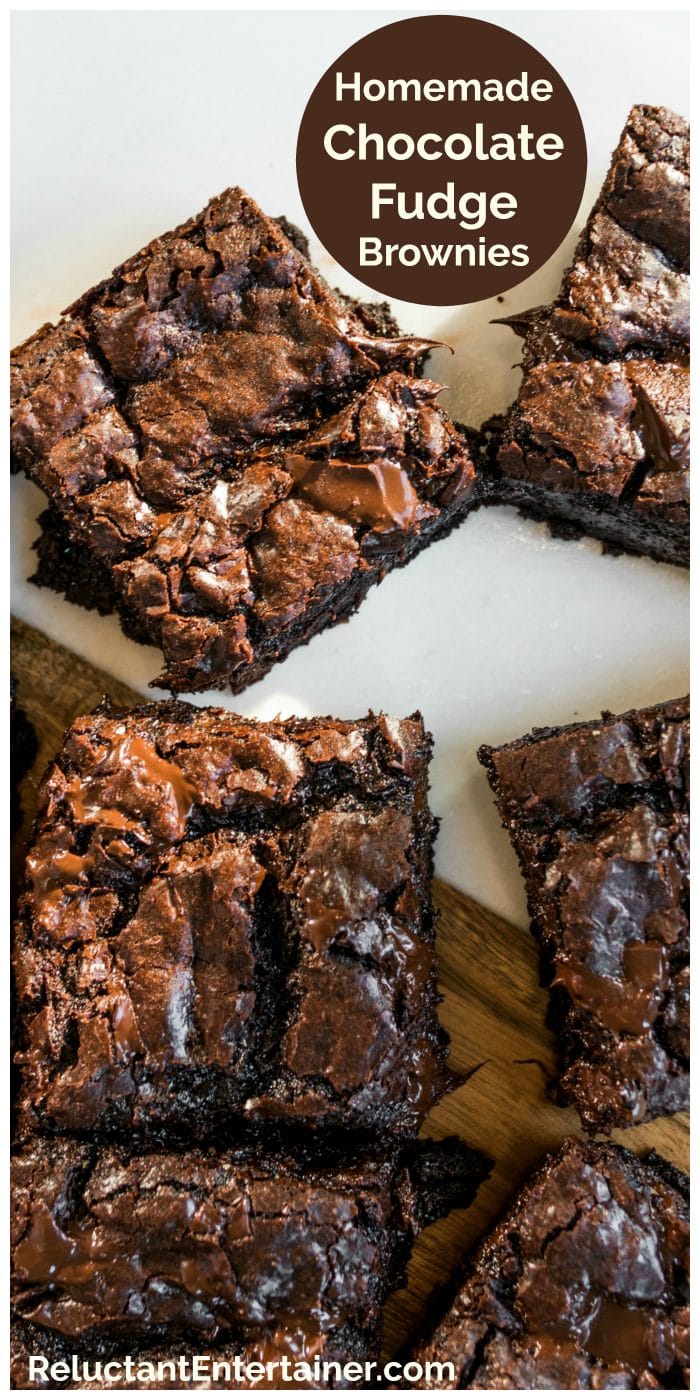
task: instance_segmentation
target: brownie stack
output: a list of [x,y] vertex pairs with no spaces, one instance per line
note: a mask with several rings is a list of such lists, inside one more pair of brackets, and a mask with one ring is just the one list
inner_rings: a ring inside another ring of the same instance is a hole
[[495,435],[492,452],[500,498],[568,533],[588,532],[610,545],[676,564],[689,563],[689,132],[687,122],[665,109],[639,106],[631,111],[599,198],[586,225],[556,302],[507,321],[524,339],[524,375],[519,397]]
[[434,824],[426,801],[430,740],[419,717],[253,723],[223,711],[170,702],[121,713],[105,707],[73,723],[41,787],[15,941],[20,1081],[13,1174],[13,1274],[15,1385],[29,1384],[29,1354],[65,1359],[210,1352],[278,1363],[377,1360],[384,1298],[400,1280],[412,1240],[423,1225],[471,1199],[489,1164],[457,1140],[415,1142],[424,1115],[450,1085],[446,1036],[438,1024],[431,879]]

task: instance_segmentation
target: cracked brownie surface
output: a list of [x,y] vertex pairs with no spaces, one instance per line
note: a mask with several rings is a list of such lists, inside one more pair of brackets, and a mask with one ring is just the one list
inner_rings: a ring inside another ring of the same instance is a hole
[[557,729],[538,730],[512,743],[479,751],[525,878],[533,930],[542,948],[542,978],[550,990],[550,1017],[558,1037],[560,1064],[555,1096],[558,1103],[575,1105],[587,1131],[608,1131],[688,1108],[689,1095],[688,753],[690,712],[686,699]]
[[687,123],[664,108],[635,107],[629,117],[602,190],[555,302],[507,320],[523,340],[524,378],[518,399],[491,437],[496,484],[503,498],[526,512],[554,521],[566,532],[590,532],[612,545],[678,564],[688,563],[689,509],[689,133]]
[[414,1235],[444,1210],[469,1203],[489,1164],[455,1139],[389,1149],[379,1158],[357,1153],[353,1164],[325,1159],[266,1158],[259,1148],[131,1155],[117,1148],[97,1148],[71,1139],[36,1139],[22,1147],[12,1160],[12,1290],[15,1319],[15,1378],[21,1385],[30,1351],[58,1358],[75,1353],[93,1360],[178,1341],[189,1354],[212,1341],[270,1360],[287,1354],[311,1361],[316,1357],[376,1356],[381,1336],[380,1311],[389,1290],[399,1282]]
[[568,1140],[542,1163],[469,1263],[453,1302],[418,1359],[453,1363],[454,1381],[426,1379],[428,1389],[529,1389],[533,1390],[686,1389],[689,1384],[689,1206],[687,1177],[652,1152],[644,1161],[621,1147]]
[[57,326],[45,326],[12,354],[12,449],[15,461],[45,491],[67,534],[69,549],[85,552],[94,569],[97,605],[116,604],[128,635],[160,647],[166,664],[157,682],[175,691],[244,687],[314,633],[355,609],[372,583],[456,523],[477,500],[476,476],[467,441],[435,402],[440,387],[415,377],[431,342],[382,332],[387,319],[381,306],[375,315],[329,291],[284,231],[239,190],[228,190],[188,223],[152,243],[71,307]]
[[438,1024],[431,891],[433,820],[427,804],[427,773],[431,742],[418,715],[401,720],[375,715],[354,723],[322,719],[258,723],[221,711],[168,702],[121,713],[106,708],[75,721],[42,784],[17,927],[15,962],[19,1009],[20,1117],[27,1128],[143,1135],[165,1141],[277,1130],[414,1135],[430,1107],[453,1083],[446,1066],[447,1037]]

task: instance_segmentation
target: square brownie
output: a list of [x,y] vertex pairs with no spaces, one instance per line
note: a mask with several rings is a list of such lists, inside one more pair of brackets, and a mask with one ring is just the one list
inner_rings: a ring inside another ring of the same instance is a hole
[[542,949],[542,980],[550,989],[550,1019],[558,1038],[560,1068],[554,1096],[561,1105],[575,1105],[588,1132],[607,1132],[687,1108],[689,1093],[688,757],[689,710],[687,698],[561,728],[541,729],[500,747],[484,746],[479,752],[525,877],[532,927]]
[[155,240],[67,310],[59,324],[45,326],[13,353],[11,447],[15,461],[47,494],[88,586],[82,597],[117,609],[128,635],[161,648],[166,663],[157,683],[177,692],[217,688],[242,689],[315,633],[353,612],[371,585],[458,522],[477,501],[476,476],[467,440],[435,402],[439,387],[415,376],[432,342],[386,333],[384,322],[330,291],[279,223],[267,218],[241,190],[228,190],[189,223]]
[[620,1146],[567,1140],[558,1151],[548,1156],[518,1194],[492,1233],[481,1243],[466,1270],[453,1301],[419,1358],[423,1362],[452,1363],[454,1380],[426,1379],[426,1388],[462,1390],[688,1389],[689,1353],[689,1197],[687,1177],[653,1152],[643,1160]]
[[438,1023],[431,874],[435,824],[427,804],[430,739],[418,714],[402,720],[381,715],[350,722],[327,719],[254,722],[225,711],[166,701],[123,713],[106,706],[74,722],[40,789],[38,816],[29,850],[15,942],[21,1120],[47,1130],[137,1136],[168,1144],[251,1133],[414,1135],[432,1105],[455,1083],[446,1067],[449,1039]]
[[601,191],[555,303],[508,319],[507,323],[524,338],[524,376],[519,397],[503,421],[493,424],[491,447],[500,498],[570,533],[589,532],[611,545],[679,565],[689,562],[689,135],[687,123],[664,108],[636,107],[631,113]]
[[455,1139],[391,1147],[375,1158],[358,1149],[352,1162],[267,1156],[257,1147],[133,1155],[120,1147],[101,1148],[69,1138],[35,1138],[12,1158],[12,1287],[18,1384],[23,1380],[22,1352],[60,1357],[73,1354],[94,1360],[158,1345],[161,1355],[178,1342],[189,1353],[202,1354],[211,1342],[272,1360],[295,1354],[301,1359],[368,1359],[378,1355],[381,1338],[381,1310],[389,1291],[400,1283],[414,1237],[426,1225],[454,1206],[469,1204],[488,1169],[487,1160]]

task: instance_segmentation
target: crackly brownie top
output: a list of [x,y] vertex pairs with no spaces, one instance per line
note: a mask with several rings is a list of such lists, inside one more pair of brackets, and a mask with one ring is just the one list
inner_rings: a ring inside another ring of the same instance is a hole
[[559,344],[555,358],[565,358],[583,342],[589,351],[607,358],[642,353],[670,359],[687,354],[689,339],[689,212],[690,190],[689,127],[683,119],[663,108],[634,107],[613,156],[606,180],[581,238],[573,267],[566,273],[558,299],[551,310],[550,331]]
[[389,1289],[399,1281],[412,1239],[421,1227],[455,1205],[468,1205],[487,1168],[486,1160],[456,1139],[410,1144],[404,1153],[387,1144],[379,1157],[356,1152],[352,1163],[316,1155],[303,1161],[241,1149],[146,1154],[95,1148],[70,1139],[36,1139],[12,1159],[12,1298],[19,1321],[98,1347],[105,1343],[162,1341],[196,1335],[263,1347],[279,1356],[302,1334],[309,1354],[322,1350],[328,1337],[348,1326],[364,1337],[365,1350],[378,1348],[379,1311]]
[[311,425],[317,399],[347,398],[351,389],[394,363],[409,364],[429,345],[408,338],[372,336],[354,311],[334,295],[273,220],[268,219],[241,189],[230,189],[211,201],[199,216],[151,243],[71,307],[57,327],[45,326],[13,354],[13,445],[22,465],[30,464],[107,403],[115,403],[138,436],[145,467],[156,483],[168,464],[224,456],[239,446]]
[[74,502],[73,517],[98,553],[116,563],[114,578],[128,607],[141,617],[164,652],[167,666],[159,682],[179,689],[221,684],[234,669],[252,661],[256,648],[296,623],[331,591],[357,582],[375,560],[439,516],[442,509],[473,494],[476,473],[463,438],[435,402],[438,385],[391,372],[289,449],[275,448],[252,454],[242,470],[213,479],[196,495],[160,513],[139,501],[124,484],[108,484]]
[[66,1140],[36,1141],[13,1161],[13,1266],[15,1305],[22,1318],[77,1339],[95,1328],[134,1337],[184,1332],[237,1335],[244,1339],[286,1330],[320,1337],[348,1320],[370,1328],[394,1263],[391,1230],[411,1230],[397,1199],[398,1177],[396,1161],[328,1172],[306,1171],[242,1154],[159,1154],[130,1158],[113,1151],[97,1152]]
[[689,372],[685,366],[646,359],[605,364],[590,359],[579,363],[551,362],[534,366],[527,372],[498,458],[508,474],[559,490],[591,492],[622,500],[637,510],[681,519],[687,516],[689,496]]
[[[188,290],[173,299],[172,283],[153,270],[164,258],[169,267],[177,251],[221,238],[210,230],[223,219],[255,209],[242,195],[217,200],[180,236],[159,240],[79,305],[81,318],[44,329],[16,352],[13,374],[13,445],[18,458],[62,513],[72,536],[110,569],[125,610],[166,656],[160,683],[180,691],[222,686],[246,669],[258,651],[338,588],[358,583],[380,553],[390,551],[475,490],[476,475],[466,442],[435,401],[440,387],[405,372],[428,343],[371,337],[302,262],[292,244],[274,263],[280,286],[241,292],[205,333],[191,301],[225,276],[179,268]],[[246,256],[260,275],[261,243],[287,241],[257,210],[254,222],[244,224]],[[334,394],[313,399],[320,335],[334,337]],[[251,297],[267,329],[240,330],[238,322]],[[304,353],[314,371],[291,379],[287,359]],[[161,354],[135,364],[132,357],[157,334]],[[242,254],[226,277],[253,275]],[[230,341],[242,362],[218,364]],[[126,336],[130,349],[128,364],[118,349]],[[139,378],[125,389],[125,374]]]
[[558,1088],[565,1101],[576,1103],[586,1127],[607,1129],[687,1106],[689,1037],[688,842],[688,704],[685,700],[553,731],[538,731],[502,748],[481,750],[504,821],[524,867],[532,916],[548,960],[548,978],[561,1013],[563,1074]]
[[689,340],[689,129],[687,123],[666,109],[634,108],[613,157],[606,181],[579,240],[573,265],[566,272],[555,302],[505,319],[525,339],[524,360],[526,367],[539,361],[650,356],[659,359],[687,359]]
[[635,349],[663,354],[676,348],[680,354],[687,353],[690,316],[690,279],[671,265],[659,250],[622,227],[605,210],[599,210],[590,220],[573,266],[566,274],[559,298],[552,309],[549,325],[551,336],[559,338],[561,358],[567,358],[567,342],[573,342],[571,357],[575,358],[575,346],[581,342],[605,357],[633,354]]
[[613,1389],[686,1388],[689,1344],[688,1280],[688,1180],[653,1153],[644,1162],[623,1148],[568,1140],[557,1153],[547,1158],[476,1253],[452,1305],[420,1358],[454,1362],[456,1389]]
[[632,110],[613,158],[601,200],[621,225],[660,250],[682,270],[687,271],[689,263],[690,189],[690,142],[688,122],[664,107],[636,106]]
[[401,549],[402,542],[474,490],[476,476],[466,441],[435,402],[438,387],[413,376],[432,343],[373,331],[370,321],[330,291],[279,227],[239,190],[228,190],[189,223],[149,245],[71,307],[57,326],[45,326],[12,354],[12,448],[15,459],[39,484],[65,518],[71,537],[109,567],[131,630],[161,646],[167,663],[160,682],[178,691],[225,685],[240,677],[274,637],[351,581],[355,591],[378,553]]
[[402,721],[379,715],[355,723],[326,720],[255,723],[222,711],[166,703],[124,713],[105,710],[75,721],[42,785],[16,945],[25,1108],[47,1123],[73,1129],[159,1127],[200,1137],[227,1123],[233,1112],[259,1124],[272,1120],[412,1133],[447,1085],[446,1038],[437,1024],[430,878],[433,823],[427,805],[427,764],[431,744],[418,715]]

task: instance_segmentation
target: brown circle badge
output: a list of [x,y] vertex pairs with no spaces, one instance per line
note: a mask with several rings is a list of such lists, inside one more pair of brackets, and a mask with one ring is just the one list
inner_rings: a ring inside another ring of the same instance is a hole
[[477,301],[508,290],[539,268],[563,241],[576,215],[586,179],[586,147],[582,121],[571,93],[553,66],[535,49],[514,34],[489,22],[453,15],[407,18],[370,33],[340,56],[321,78],[306,107],[298,137],[297,170],[302,201],[316,234],[341,265],[379,293],[415,303],[446,305]]

